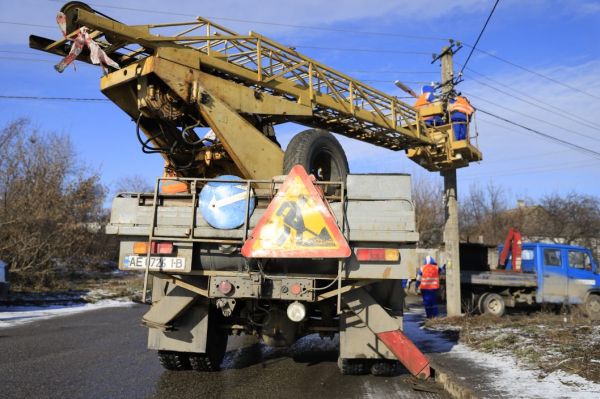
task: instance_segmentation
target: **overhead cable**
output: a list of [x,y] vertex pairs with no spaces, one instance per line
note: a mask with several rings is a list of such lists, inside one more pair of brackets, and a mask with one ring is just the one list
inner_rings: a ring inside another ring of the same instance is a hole
[[497,119],[518,127],[549,140],[570,148],[598,159],[600,159],[600,152],[595,151],[578,145],[543,132],[529,127],[513,121],[485,110],[478,108],[477,111],[493,117]]
[[[205,18],[209,19],[266,25],[286,27],[313,30],[360,34],[370,35],[399,37],[418,40],[445,41],[449,38],[405,34],[384,32],[370,31],[364,31],[351,29],[335,28],[321,27],[273,22],[225,17],[208,16]],[[92,6],[113,9],[148,13],[196,18],[197,15],[160,10],[145,9],[102,4],[88,3]]]
[[468,63],[482,36],[500,0],[496,0],[496,1],[487,19],[476,40],[474,45],[471,48],[471,50],[461,70],[459,76],[463,73],[464,69]]
[[600,136],[594,136],[583,133],[561,126],[549,121],[535,117],[527,113],[516,110],[486,99],[480,96],[470,93],[466,94],[470,97],[476,98],[480,100],[503,109],[526,117],[531,119],[560,129],[567,132],[595,141],[600,141]]
[[5,99],[28,100],[44,100],[61,101],[84,102],[109,102],[110,100],[103,98],[92,98],[70,97],[57,97],[35,96],[30,96],[8,95],[0,95],[0,99]]
[[[469,67],[465,69],[499,86],[507,89],[531,100],[537,103],[545,105],[553,110],[548,112],[558,113],[571,116],[576,119],[579,123],[584,124],[588,127],[595,129],[599,129],[598,125],[588,120],[581,116],[569,111],[565,110],[539,98],[533,96],[510,85],[501,82],[473,69]],[[470,79],[476,81],[485,85],[482,81],[470,77]],[[490,85],[489,87],[495,90],[500,91],[500,90]]]

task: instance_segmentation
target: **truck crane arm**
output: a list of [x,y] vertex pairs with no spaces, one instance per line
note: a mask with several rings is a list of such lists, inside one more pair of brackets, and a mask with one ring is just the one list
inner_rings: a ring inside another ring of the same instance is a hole
[[[481,153],[467,141],[463,143],[453,142],[451,124],[435,127],[425,125],[421,113],[402,101],[304,55],[254,32],[242,35],[201,17],[189,22],[143,25],[126,25],[106,16],[79,2],[70,2],[62,8],[67,20],[67,36],[56,41],[35,36],[30,36],[30,47],[62,56],[68,54],[68,44],[80,27],[87,26],[90,35],[122,69],[112,71],[101,79],[101,91],[137,122],[139,137],[145,151],[161,153],[172,170],[180,176],[214,176],[225,173],[239,173],[247,178],[264,179],[281,173],[283,154],[273,137],[273,125],[290,121],[333,132],[394,151],[405,150],[409,157],[427,169],[434,171],[460,167],[481,159]],[[211,143],[201,139],[195,129],[209,126],[219,139]],[[89,52],[84,50],[77,59],[90,63]]]

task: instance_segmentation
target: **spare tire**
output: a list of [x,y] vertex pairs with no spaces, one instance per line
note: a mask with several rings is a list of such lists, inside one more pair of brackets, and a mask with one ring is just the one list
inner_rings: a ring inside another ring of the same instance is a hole
[[[310,129],[302,132],[293,137],[286,149],[284,156],[284,173],[287,174],[294,166],[298,164],[302,165],[309,174],[313,174],[319,181],[341,181],[345,182],[349,171],[348,162],[344,150],[336,138],[330,133],[321,129]],[[335,187],[326,190],[326,194],[331,195],[335,193]]]

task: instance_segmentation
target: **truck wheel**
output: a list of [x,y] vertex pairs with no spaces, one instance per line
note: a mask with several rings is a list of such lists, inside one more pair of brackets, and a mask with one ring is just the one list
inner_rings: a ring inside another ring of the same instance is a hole
[[483,314],[485,313],[484,302],[488,294],[489,293],[484,293],[480,295],[477,301],[477,310],[481,313],[479,314]]
[[369,374],[370,370],[368,362],[366,359],[346,359],[338,358],[338,367],[342,375],[362,375]]
[[187,353],[170,351],[158,351],[159,362],[165,369],[173,371],[178,371],[189,370],[191,367],[189,357]]
[[502,297],[495,293],[490,293],[486,295],[486,296],[483,302],[484,306],[484,313],[498,317],[501,317],[505,312],[505,303]]
[[388,376],[386,377],[397,375],[399,367],[399,362],[394,360],[384,359],[386,360],[376,360],[371,366],[370,370],[372,375],[377,376]]
[[219,371],[225,355],[228,339],[228,335],[216,327],[218,321],[209,319],[209,324],[206,348],[206,353],[189,353],[189,361],[192,369],[196,371],[207,372]]
[[[286,149],[284,156],[284,169],[283,171],[286,175],[295,165],[300,164],[305,168],[308,174],[312,174],[320,181],[345,181],[349,171],[348,162],[344,151],[337,139],[330,133],[321,129],[310,129],[302,132],[293,137]],[[335,187],[330,187],[326,190],[326,194],[331,195],[335,193]]]
[[585,304],[585,310],[587,314],[590,319],[595,320],[600,320],[600,295],[594,294],[590,294],[587,298]]

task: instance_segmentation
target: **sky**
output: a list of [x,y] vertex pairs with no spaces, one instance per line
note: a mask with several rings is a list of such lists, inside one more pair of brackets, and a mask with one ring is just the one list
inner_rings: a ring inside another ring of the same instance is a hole
[[[195,14],[211,19],[240,33],[258,32],[390,94],[400,97],[407,96],[392,84],[395,79],[401,80],[417,91],[423,83],[440,81],[440,63],[431,63],[431,54],[436,53],[452,39],[473,44],[494,4],[494,0],[439,0],[421,1],[361,0],[245,1],[165,1],[100,0],[89,4],[99,11],[127,24],[140,24],[191,20]],[[478,45],[464,72],[464,80],[457,88],[478,108],[600,154],[600,126],[596,123],[600,106],[600,0],[501,0]],[[503,187],[510,201],[525,198],[536,200],[548,194],[575,192],[600,196],[600,156],[563,145],[476,111],[476,125],[483,161],[458,170],[459,196],[466,194],[472,186],[493,184]],[[0,98],[0,127],[19,117],[29,117],[32,126],[43,132],[59,132],[70,136],[80,160],[101,174],[103,183],[111,187],[122,177],[139,175],[151,182],[162,173],[163,162],[159,155],[144,155],[135,136],[135,124],[116,106],[109,102],[87,103],[6,99]],[[49,0],[0,1],[0,96],[53,96],[102,98],[99,88],[100,68],[80,63],[59,75],[53,68],[59,57],[28,49],[28,34],[58,39],[60,34],[54,18],[63,3]],[[406,158],[403,152],[394,152],[338,136],[348,156],[351,173],[410,173],[419,178],[441,182],[440,174],[428,172]],[[277,128],[278,139],[284,145],[305,127],[289,124]],[[458,74],[471,49],[466,45],[455,56],[455,69]]]

